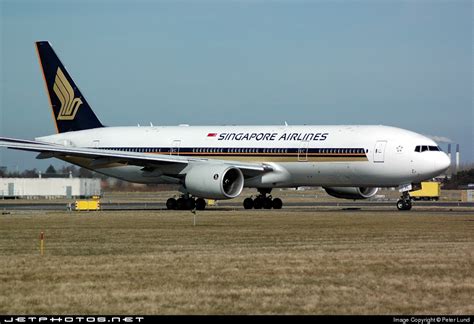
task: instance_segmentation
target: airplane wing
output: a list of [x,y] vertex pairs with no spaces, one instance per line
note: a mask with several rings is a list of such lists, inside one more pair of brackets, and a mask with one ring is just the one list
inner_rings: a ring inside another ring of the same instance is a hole
[[221,163],[239,168],[246,177],[252,177],[264,172],[268,172],[273,170],[272,166],[262,163],[248,163],[237,161],[232,161],[191,157],[165,154],[156,154],[132,152],[127,152],[90,148],[83,148],[64,146],[43,142],[0,137],[0,147],[4,147],[27,151],[40,152],[37,158],[42,159],[54,157],[79,157],[92,159],[91,165],[99,167],[108,163],[121,163],[125,165],[134,165],[152,168],[158,168],[166,164],[187,164],[196,162],[207,163]]

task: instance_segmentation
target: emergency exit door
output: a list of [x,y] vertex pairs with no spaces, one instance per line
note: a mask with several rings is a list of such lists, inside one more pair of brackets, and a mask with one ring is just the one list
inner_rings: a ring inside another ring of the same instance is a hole
[[172,145],[170,149],[170,155],[179,155],[180,152],[181,140],[173,140],[172,143]]

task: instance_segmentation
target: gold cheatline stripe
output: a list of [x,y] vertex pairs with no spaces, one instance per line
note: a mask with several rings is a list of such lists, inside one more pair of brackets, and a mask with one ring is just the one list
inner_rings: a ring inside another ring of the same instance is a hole
[[[281,156],[277,157],[257,156],[241,156],[237,157],[233,156],[221,156],[217,158],[211,155],[200,155],[199,157],[203,158],[223,160],[245,161],[252,162],[321,162],[364,162],[368,161],[367,156],[353,157],[312,157],[310,156],[306,159],[298,160],[298,156]],[[83,166],[88,167],[93,159],[84,158],[80,157],[67,157],[62,159],[63,160]],[[126,163],[122,163],[112,162],[113,163],[101,165],[101,168],[106,168],[122,166],[126,165]],[[169,153],[145,153],[147,154],[170,155]],[[183,156],[187,156],[184,153]]]

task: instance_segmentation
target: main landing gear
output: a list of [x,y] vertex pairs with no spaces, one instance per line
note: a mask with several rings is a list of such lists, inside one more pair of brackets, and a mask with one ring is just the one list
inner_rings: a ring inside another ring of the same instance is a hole
[[270,195],[266,196],[271,192],[271,189],[258,189],[260,194],[254,200],[250,197],[244,200],[243,205],[245,209],[253,209],[251,208],[258,209],[281,209],[283,205],[282,199],[278,198],[274,198]]
[[200,210],[204,210],[206,206],[206,202],[203,198],[199,198],[195,199],[194,197],[186,196],[188,195],[184,195],[177,199],[173,198],[169,198],[166,203],[166,205],[167,209],[172,210],[194,210],[192,209]]
[[410,199],[409,193],[410,192],[406,191],[402,193],[402,197],[397,202],[397,206],[398,210],[402,211],[406,211],[411,210],[412,206],[411,197]]

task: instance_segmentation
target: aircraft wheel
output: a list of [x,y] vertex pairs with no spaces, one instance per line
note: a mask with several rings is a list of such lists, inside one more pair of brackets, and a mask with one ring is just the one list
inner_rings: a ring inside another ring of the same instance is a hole
[[262,209],[264,203],[264,199],[260,197],[256,197],[258,198],[255,198],[254,203],[254,209]]
[[397,201],[397,206],[398,210],[402,211],[406,211],[411,210],[412,206],[412,204],[410,200],[405,200],[401,199]]
[[272,205],[273,209],[281,209],[283,205],[283,203],[281,199],[279,198],[275,198],[274,200],[273,198]]
[[166,206],[168,210],[175,210],[177,207],[177,203],[176,199],[172,198],[169,198],[166,203]]
[[177,200],[177,209],[180,210],[185,210],[186,208],[186,199],[182,197],[178,199]]
[[202,198],[197,198],[195,202],[195,206],[197,210],[204,210],[206,206],[206,203],[204,199]]
[[403,199],[402,201],[401,199],[397,201],[397,209],[401,211],[404,210],[404,204],[405,206]]
[[254,200],[251,198],[247,198],[243,201],[243,205],[245,209],[252,209],[254,206]]
[[193,210],[196,206],[196,202],[193,198],[189,198],[187,199],[186,200],[186,206],[185,206],[187,210]]
[[271,198],[267,197],[268,198],[264,198],[263,203],[264,210],[265,209],[271,209],[273,207],[272,200]]
[[405,202],[405,210],[411,210],[412,208],[412,202],[409,200]]

